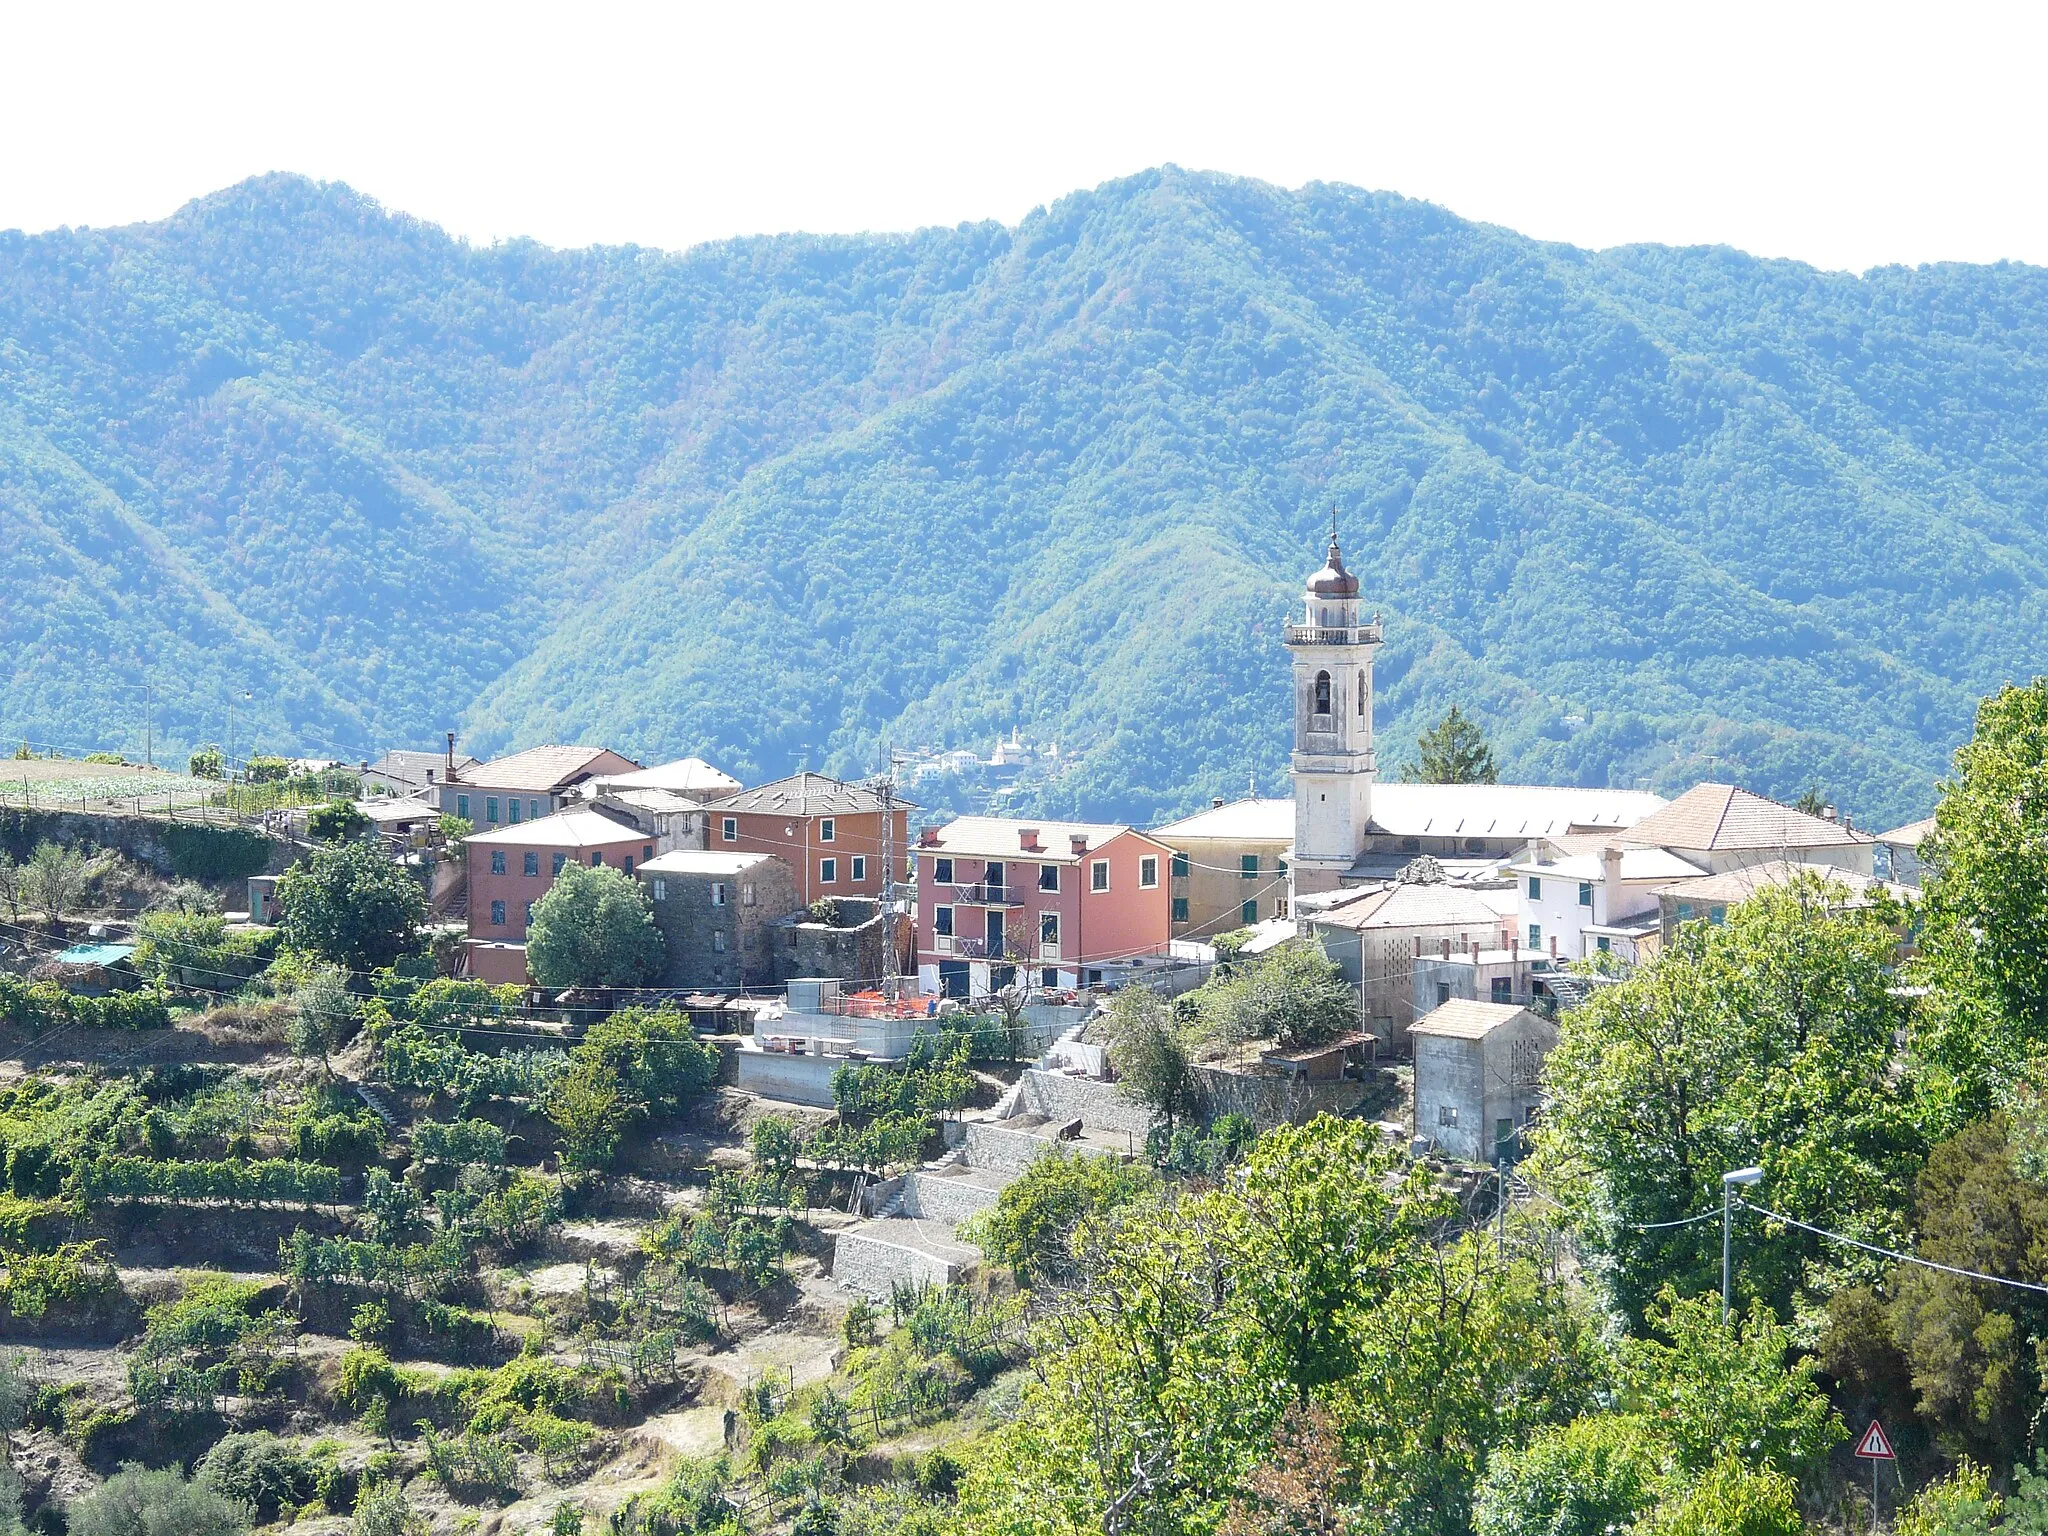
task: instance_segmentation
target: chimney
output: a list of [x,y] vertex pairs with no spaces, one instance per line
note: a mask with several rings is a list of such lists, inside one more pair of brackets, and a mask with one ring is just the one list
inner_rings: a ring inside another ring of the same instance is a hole
[[1838,812],[1836,807],[1832,805],[1825,805],[1821,811],[1821,819],[1832,823],[1838,821]]
[[1519,935],[1510,936],[1509,949],[1511,963],[1519,963]]
[[1558,953],[1558,940],[1556,934],[1552,933],[1549,938],[1549,953],[1550,957],[1553,962],[1557,959]]
[[455,749],[456,733],[451,730],[446,733],[444,782],[454,782],[457,777],[455,766]]
[[1222,808],[1226,803],[1225,797],[1220,796],[1213,796],[1211,801],[1212,809],[1217,808]]
[[1623,911],[1625,904],[1622,886],[1622,868],[1623,856],[1620,847],[1607,845],[1602,848],[1600,856],[1602,884],[1605,898],[1604,917],[1606,922],[1613,923]]
[[1420,935],[1416,935],[1414,942],[1415,951],[1414,959],[1418,960],[1422,957],[1423,945],[1423,941]]
[[1451,955],[1451,941],[1448,937],[1444,937],[1441,941],[1441,960],[1448,961]]
[[1070,850],[1073,855],[1079,856],[1087,851],[1088,840],[1086,834],[1070,834]]
[[1035,827],[1026,827],[1018,829],[1019,846],[1022,851],[1040,851],[1041,847],[1039,840],[1039,829]]

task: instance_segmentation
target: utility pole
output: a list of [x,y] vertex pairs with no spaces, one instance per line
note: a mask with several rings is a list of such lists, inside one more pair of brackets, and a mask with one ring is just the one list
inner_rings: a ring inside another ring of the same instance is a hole
[[1730,1315],[1732,1294],[1732,1209],[1735,1197],[1734,1190],[1737,1186],[1753,1186],[1764,1177],[1764,1169],[1752,1166],[1723,1173],[1723,1201],[1722,1307],[1721,1314],[1723,1325],[1727,1323]]

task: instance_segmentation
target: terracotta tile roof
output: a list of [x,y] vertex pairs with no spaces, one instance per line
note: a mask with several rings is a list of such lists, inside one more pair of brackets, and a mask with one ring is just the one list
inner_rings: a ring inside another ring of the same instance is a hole
[[1465,924],[1482,933],[1497,930],[1502,916],[1474,890],[1447,884],[1400,884],[1369,898],[1314,916],[1312,921],[1319,926],[1365,931]]
[[1895,846],[1916,848],[1935,831],[1936,818],[1930,817],[1894,829],[1880,835],[1878,841]]
[[472,845],[519,847],[597,847],[622,842],[650,842],[653,838],[630,823],[593,809],[569,809],[519,824],[473,835],[465,841]]
[[1875,841],[1868,835],[1730,785],[1705,783],[1697,785],[1661,810],[1637,822],[1626,834],[1626,841],[1641,846],[1657,846],[1681,850],[1762,850],[1842,846]]
[[619,757],[604,747],[549,745],[541,746],[488,762],[461,775],[462,781],[480,788],[514,790],[555,790],[590,774],[600,758]]
[[1453,999],[1439,1005],[1411,1027],[1411,1034],[1475,1040],[1483,1038],[1497,1028],[1527,1011],[1522,1006],[1465,999]]
[[[938,829],[936,843],[917,842],[913,849],[920,854],[1058,864],[1073,863],[1079,856],[1073,851],[1073,837],[1083,838],[1083,853],[1094,850],[1131,829],[1124,824],[1098,824],[1057,821],[1039,818],[968,817],[960,817]],[[1028,828],[1036,831],[1038,848],[1023,848],[1020,834]]]
[[1734,905],[1764,889],[1785,886],[1803,877],[1816,877],[1843,888],[1853,900],[1866,896],[1880,885],[1902,900],[1917,900],[1920,893],[1907,886],[1887,882],[1854,871],[1787,860],[1771,860],[1740,869],[1678,880],[1657,888],[1656,894],[1684,901]]
[[[717,809],[722,812],[738,811],[801,816],[847,814],[880,811],[883,802],[873,790],[816,773],[805,771],[737,794],[718,803]],[[910,802],[898,797],[894,802],[897,809],[914,808]]]

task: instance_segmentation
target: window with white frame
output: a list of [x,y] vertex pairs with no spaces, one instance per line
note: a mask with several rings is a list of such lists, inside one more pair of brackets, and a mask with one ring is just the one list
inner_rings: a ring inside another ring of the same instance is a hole
[[857,883],[866,880],[866,856],[852,856],[850,860],[850,879]]
[[935,935],[943,937],[951,937],[954,932],[954,909],[949,906],[939,906],[934,908],[933,926]]
[[711,904],[715,907],[721,907],[727,904],[727,888],[725,882],[712,882],[710,889],[711,895]]
[[666,889],[665,880],[657,877],[652,883],[652,889],[653,899],[658,902],[666,902]]
[[1142,856],[1139,863],[1139,885],[1141,889],[1152,889],[1158,886],[1159,862],[1157,856]]
[[756,905],[757,899],[755,886],[751,881],[742,884],[742,905],[750,907]]
[[820,861],[820,882],[827,884],[836,883],[838,860],[831,858],[827,858]]
[[1459,1123],[1459,1110],[1457,1106],[1442,1103],[1439,1107],[1438,1123],[1440,1127],[1451,1128],[1457,1127]]
[[1039,866],[1038,886],[1041,891],[1057,893],[1060,889],[1059,866],[1048,864]]
[[820,842],[829,843],[836,841],[836,818],[826,817],[820,819]]
[[1091,892],[1107,892],[1110,888],[1110,864],[1108,860],[1098,860],[1091,863]]
[[722,840],[729,842],[737,841],[738,825],[736,817],[727,816],[722,818],[721,829]]
[[727,936],[724,930],[713,930],[713,947],[715,952],[724,953],[727,948]]

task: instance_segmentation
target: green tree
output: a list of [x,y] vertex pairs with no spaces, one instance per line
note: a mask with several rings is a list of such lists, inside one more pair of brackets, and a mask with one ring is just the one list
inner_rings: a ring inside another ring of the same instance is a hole
[[569,865],[535,905],[527,937],[527,966],[538,983],[548,988],[636,986],[655,975],[663,958],[662,938],[653,921],[651,902],[637,881],[610,866]]
[[294,1053],[302,1058],[318,1060],[331,1075],[330,1054],[344,1044],[353,1031],[359,1007],[358,999],[351,992],[346,974],[334,966],[319,966],[294,989],[291,999],[294,1011],[287,1027],[287,1042]]
[[1499,776],[1498,763],[1482,729],[1453,704],[1442,719],[1417,737],[1418,760],[1402,767],[1402,782],[1437,784],[1497,784]]
[[1198,1100],[1188,1039],[1171,1006],[1143,985],[1129,985],[1115,993],[1108,1012],[1109,1052],[1120,1095],[1150,1109],[1170,1130],[1176,1121],[1195,1112]]
[[420,925],[426,920],[426,902],[418,880],[371,842],[352,842],[316,850],[279,880],[276,894],[282,913],[280,927],[285,943],[352,971],[365,972],[387,967],[417,946]]
[[369,818],[350,799],[334,799],[312,810],[307,818],[308,833],[316,841],[335,843],[348,841],[360,837],[369,824]]
[[1285,1050],[1320,1045],[1359,1025],[1358,999],[1337,968],[1313,942],[1289,942],[1239,966],[1189,995],[1205,1033],[1229,1041],[1274,1040]]
[[1057,1147],[1033,1160],[1000,1193],[994,1206],[974,1218],[962,1231],[963,1238],[978,1245],[989,1262],[1010,1268],[1019,1286],[1071,1278],[1077,1265],[1070,1245],[1082,1224],[1157,1193],[1159,1178],[1141,1163],[1125,1163],[1113,1157],[1086,1156]]
[[1673,1497],[1655,1507],[1630,1530],[1638,1536],[1803,1536],[1806,1527],[1797,1509],[1795,1480],[1774,1468],[1756,1468],[1731,1457],[1719,1462],[1697,1483],[1675,1487]]
[[41,910],[52,925],[60,927],[66,915],[75,910],[83,901],[93,882],[113,866],[113,854],[105,851],[90,856],[79,849],[48,841],[39,843],[21,870],[22,899],[27,906]]
[[291,767],[288,761],[280,757],[268,755],[258,755],[248,758],[245,769],[245,776],[250,784],[282,784],[291,777]]
[[365,1487],[358,1500],[350,1528],[350,1536],[429,1536],[432,1524],[409,1500],[400,1481],[387,1478],[372,1481]]
[[1597,1413],[1541,1429],[1524,1444],[1494,1458],[1474,1499],[1474,1536],[1603,1536],[1624,1530],[1652,1503],[1665,1472],[1666,1453],[1649,1422],[1632,1415]]
[[247,1508],[201,1482],[190,1482],[175,1468],[153,1470],[129,1462],[97,1489],[69,1507],[68,1529],[72,1536],[241,1536],[250,1529],[251,1515]]
[[[1643,1230],[1716,1210],[1724,1171],[1753,1164],[1766,1170],[1757,1198],[1789,1216],[1893,1247],[1903,1238],[1907,1193],[1925,1149],[1912,1077],[1899,1070],[1894,1038],[1910,1024],[1910,1002],[1898,988],[1896,914],[1880,909],[1843,909],[1843,892],[1817,875],[1761,893],[1734,909],[1725,925],[1688,924],[1657,962],[1560,1017],[1560,1041],[1545,1067],[1550,1096],[1530,1176],[1564,1203],[1626,1314],[1636,1319],[1667,1281],[1689,1293],[1719,1287],[1720,1233],[1715,1222]],[[1784,1308],[1843,1254],[1810,1234],[1744,1218],[1740,1244],[1742,1288]]]
[[583,1059],[575,1064],[553,1084],[545,1105],[546,1114],[562,1136],[564,1159],[576,1168],[599,1169],[609,1165],[616,1152],[620,1137],[632,1117],[632,1108],[615,1069],[600,1060]]
[[192,777],[217,781],[225,778],[225,760],[219,747],[210,744],[200,748],[191,754],[188,760],[187,774]]
[[2023,687],[2009,686],[1979,704],[1973,738],[1955,754],[1955,777],[1944,786],[1933,835],[1919,849],[1927,878],[1920,910],[1921,976],[1933,988],[1917,1047],[1927,1067],[1927,1093],[1939,1101],[1951,1129],[1986,1112],[2029,1073],[2033,1058],[2048,1049],[2048,915],[2048,678]]
[[[1952,1473],[1921,1488],[1899,1515],[1894,1527],[1894,1536],[1991,1536],[1995,1526],[2011,1536],[2037,1536],[2040,1527],[2023,1518],[1998,1524],[2004,1502],[1992,1491],[1987,1470],[1965,1457]],[[2019,1475],[2025,1478],[2027,1469],[2020,1468]]]

